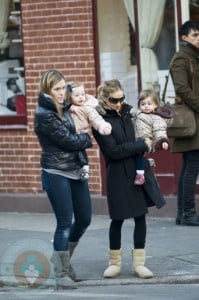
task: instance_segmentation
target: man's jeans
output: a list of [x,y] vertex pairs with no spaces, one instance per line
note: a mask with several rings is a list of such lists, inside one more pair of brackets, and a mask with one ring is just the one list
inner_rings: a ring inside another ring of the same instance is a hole
[[[54,251],[66,251],[68,248],[68,241],[74,242],[78,241],[85,231],[89,225],[91,221],[91,203],[89,190],[87,181],[83,181],[70,179],[60,175],[52,174],[42,171],[42,181],[43,189],[46,191],[52,207],[56,217],[57,225],[56,230],[54,236]],[[72,221],[74,216],[74,222]]]
[[191,209],[195,209],[195,200],[194,202],[195,196],[196,182],[198,174],[199,174],[199,150],[193,150],[195,151],[182,152],[183,163],[181,171],[179,178],[178,187],[178,209],[186,212],[186,211]]

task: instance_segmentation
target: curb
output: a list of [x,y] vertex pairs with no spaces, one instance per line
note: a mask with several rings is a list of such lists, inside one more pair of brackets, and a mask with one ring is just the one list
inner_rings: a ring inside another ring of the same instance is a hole
[[[155,277],[148,279],[142,279],[133,277],[131,278],[123,279],[119,278],[111,279],[87,280],[77,281],[77,287],[82,287],[103,286],[128,285],[144,285],[165,284],[199,284],[199,275],[186,275],[182,276],[173,276]],[[0,288],[6,288],[10,287],[15,288],[39,289],[54,289],[55,285],[53,280],[52,278],[49,282],[37,287],[29,285],[22,285],[18,284],[15,282],[7,282],[0,280]]]
[[140,285],[167,284],[198,284],[199,282],[199,276],[186,275],[184,276],[175,276],[155,277],[148,279],[132,278],[124,279],[118,279],[120,278],[115,279],[111,279],[93,280],[82,281],[77,284],[80,286],[95,286],[124,285]]

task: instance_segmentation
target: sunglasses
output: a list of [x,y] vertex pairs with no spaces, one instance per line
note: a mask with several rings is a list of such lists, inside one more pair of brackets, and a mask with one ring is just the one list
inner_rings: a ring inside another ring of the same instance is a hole
[[108,100],[111,104],[117,104],[119,102],[123,102],[125,98],[125,95],[120,98],[117,98],[109,97]]

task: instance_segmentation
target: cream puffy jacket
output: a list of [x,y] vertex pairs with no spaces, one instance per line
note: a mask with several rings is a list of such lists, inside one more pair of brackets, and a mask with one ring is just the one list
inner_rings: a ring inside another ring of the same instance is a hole
[[162,149],[162,143],[165,142],[169,143],[169,140],[167,136],[167,128],[172,125],[173,116],[171,110],[167,109],[160,109],[157,112],[148,114],[141,112],[136,115],[134,122],[135,120],[135,125],[136,137],[139,138],[143,138],[147,144],[149,148],[149,152],[152,152],[156,150],[154,149]]

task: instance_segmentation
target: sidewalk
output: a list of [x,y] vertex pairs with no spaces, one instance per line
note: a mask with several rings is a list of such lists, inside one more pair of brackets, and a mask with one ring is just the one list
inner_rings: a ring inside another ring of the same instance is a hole
[[[72,263],[77,274],[78,284],[81,286],[125,284],[184,283],[199,283],[199,244],[198,235],[199,231],[198,227],[176,226],[174,222],[174,218],[167,218],[147,217],[148,230],[147,230],[146,253],[147,253],[146,264],[154,273],[154,278],[145,280],[137,278],[131,274],[131,252],[133,237],[133,220],[126,220],[124,224],[122,235],[122,246],[123,252],[122,271],[120,276],[115,279],[104,279],[102,275],[104,270],[107,266],[108,260],[108,232],[109,220],[108,216],[102,215],[94,215],[90,226],[80,242],[76,250],[72,259]],[[54,214],[6,213],[0,213],[0,231],[1,235],[0,254],[1,269],[0,286],[33,286],[37,283],[40,288],[53,288],[54,284],[52,268],[50,261],[50,257],[52,253],[52,243],[53,233],[55,226]],[[41,273],[46,275],[46,279],[41,279],[37,281],[41,275],[34,275],[34,268]],[[48,266],[48,270],[43,270]]]

